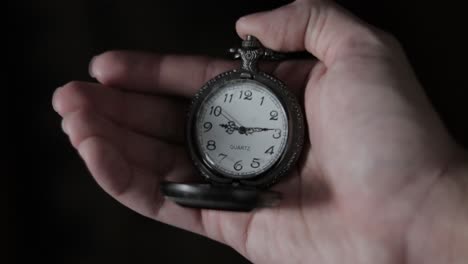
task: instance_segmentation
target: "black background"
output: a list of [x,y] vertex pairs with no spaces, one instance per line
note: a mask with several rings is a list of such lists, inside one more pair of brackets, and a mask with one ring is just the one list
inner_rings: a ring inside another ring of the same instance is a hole
[[[143,217],[120,205],[97,186],[60,127],[60,118],[51,107],[52,92],[58,87],[72,80],[89,80],[87,65],[92,56],[111,49],[133,49],[164,53],[192,53],[224,56],[227,48],[239,43],[233,26],[238,17],[255,11],[268,10],[281,5],[287,1],[154,1],[144,0],[122,1],[41,0],[37,1],[16,1],[8,4],[5,14],[7,29],[3,41],[7,72],[2,97],[7,106],[7,135],[4,140],[7,170],[4,180],[7,205],[5,231],[8,263],[21,262],[28,259],[56,263],[249,263],[230,248],[207,239]],[[466,36],[468,32],[466,15],[462,13],[462,1],[445,5],[442,1],[366,1],[340,1],[341,4],[365,20],[392,33],[401,41],[416,72],[433,104],[454,137],[464,146],[468,147],[467,111],[468,86],[465,62],[468,58]]]

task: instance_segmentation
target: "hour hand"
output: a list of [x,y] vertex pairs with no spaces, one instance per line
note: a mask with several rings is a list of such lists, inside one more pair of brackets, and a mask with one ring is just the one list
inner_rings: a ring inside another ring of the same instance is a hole
[[221,127],[225,128],[227,133],[229,134],[233,134],[233,132],[237,130],[238,132],[239,128],[235,123],[236,122],[230,121],[226,124],[220,124]]
[[253,127],[249,127],[251,128],[246,128],[246,133],[245,133],[246,135],[253,134],[255,132],[260,132],[272,130],[276,130],[272,128],[267,128]]

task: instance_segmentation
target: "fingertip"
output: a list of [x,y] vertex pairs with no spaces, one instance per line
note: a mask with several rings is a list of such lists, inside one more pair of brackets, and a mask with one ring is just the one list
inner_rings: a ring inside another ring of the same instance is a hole
[[247,35],[256,35],[255,30],[255,24],[254,22],[256,17],[262,13],[254,13],[256,14],[252,14],[241,17],[237,20],[235,26],[237,33],[238,34],[240,38],[245,39]]
[[94,63],[96,59],[99,56],[97,55],[95,56],[93,56],[90,60],[88,67],[88,73],[90,77],[95,78],[96,78],[96,72],[95,74],[96,70],[94,68]]
[[240,38],[244,39],[245,38],[247,34],[245,34],[245,30],[246,24],[248,20],[249,19],[245,17],[247,16],[243,16],[238,19],[235,24],[236,31]]
[[93,56],[90,60],[88,67],[88,70],[89,76],[101,82],[102,82],[103,76],[105,76],[105,72],[106,68],[109,64],[107,61],[113,58],[109,58],[110,56],[108,55],[109,51],[108,51],[101,54]]
[[92,87],[92,84],[79,81],[72,81],[56,89],[53,95],[52,100],[52,104],[53,108],[59,115],[64,116],[71,112],[75,111],[79,108],[88,106],[92,103],[86,93],[87,88]]
[[61,91],[63,90],[63,86],[59,86],[53,93],[52,98],[52,106],[55,112],[56,112],[59,114],[61,114],[63,109],[63,104],[61,99],[60,98]]
[[88,67],[89,75],[94,78],[101,83],[106,84],[112,85],[114,82],[118,82],[119,78],[125,74],[131,66],[127,65],[132,63],[129,61],[123,52],[117,51],[107,51],[103,53],[95,56],[91,59]]
[[61,127],[64,133],[68,135],[68,129],[67,122],[66,118],[63,118],[61,122]]
[[252,35],[259,39],[262,44],[269,48],[280,51],[296,51],[303,50],[304,20],[307,16],[306,8],[300,8],[294,1],[293,3],[271,10],[259,12],[247,15],[240,18],[236,21],[236,31],[241,38],[245,38],[246,35]]

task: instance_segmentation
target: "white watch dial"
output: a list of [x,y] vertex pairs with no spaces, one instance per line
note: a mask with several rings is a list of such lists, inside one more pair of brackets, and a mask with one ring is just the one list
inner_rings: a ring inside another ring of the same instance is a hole
[[261,84],[250,80],[228,83],[205,99],[198,113],[195,128],[198,147],[207,164],[223,175],[234,178],[249,178],[254,177],[266,171],[276,163],[285,149],[288,137],[288,120],[286,112],[277,97],[267,88]]

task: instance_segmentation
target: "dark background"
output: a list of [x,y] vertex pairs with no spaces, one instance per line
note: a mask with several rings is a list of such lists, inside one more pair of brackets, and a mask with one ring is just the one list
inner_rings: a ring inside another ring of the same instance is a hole
[[[102,191],[95,183],[60,127],[60,119],[51,106],[51,95],[56,88],[71,80],[89,80],[87,65],[91,57],[108,49],[134,49],[165,53],[192,53],[224,56],[227,48],[239,43],[234,28],[235,21],[242,15],[279,6],[288,1],[154,1],[144,0],[122,1],[41,0],[37,1],[15,1],[6,5],[7,28],[4,39],[7,71],[2,97],[7,106],[7,136],[4,140],[7,151],[7,172],[4,177],[6,199],[6,226],[7,263],[23,262],[31,257],[35,262],[61,263],[249,263],[230,248],[207,239],[145,218],[122,206]],[[454,137],[464,146],[468,146],[467,112],[468,86],[466,69],[467,53],[467,20],[462,7],[462,1],[445,5],[442,1],[350,1],[338,1],[363,19],[394,34],[402,43],[433,104]]]

